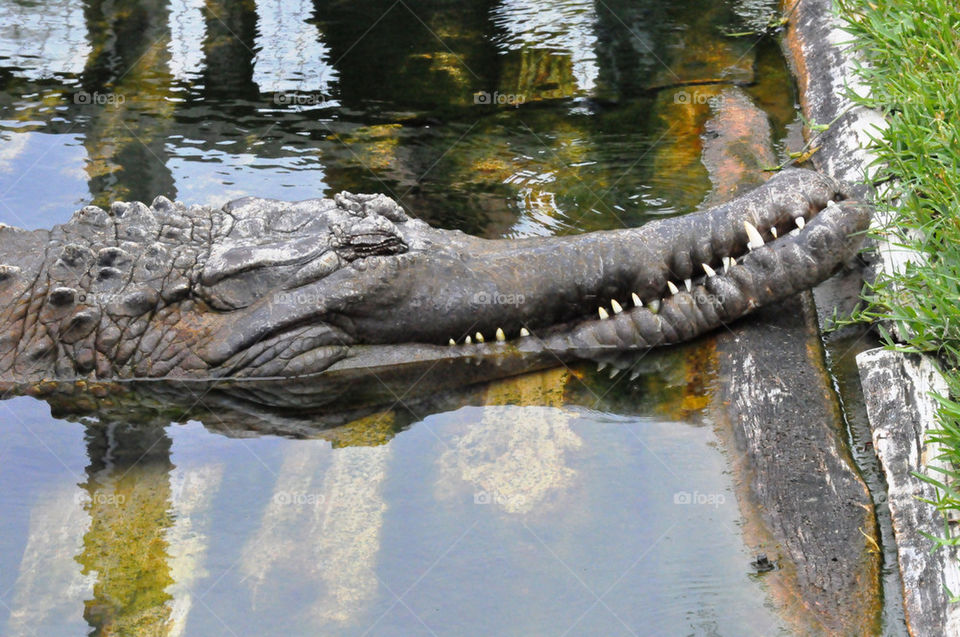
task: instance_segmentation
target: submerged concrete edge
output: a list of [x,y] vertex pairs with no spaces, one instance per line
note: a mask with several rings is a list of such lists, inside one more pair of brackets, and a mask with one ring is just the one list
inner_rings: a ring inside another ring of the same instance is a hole
[[[902,354],[880,348],[861,353],[857,360],[874,445],[887,483],[887,493],[903,587],[903,594],[908,630],[913,635],[960,635],[960,604],[949,602],[948,590],[960,595],[960,562],[955,549],[930,551],[935,543],[923,535],[943,536],[945,520],[937,509],[917,498],[935,498],[934,488],[911,474],[937,465],[938,446],[926,441],[926,432],[935,427],[937,405],[930,392],[945,392],[947,385],[932,357]],[[818,169],[855,186],[856,197],[871,197],[871,187],[863,185],[872,175],[876,155],[869,150],[870,135],[887,126],[882,114],[853,104],[847,96],[850,91],[863,96],[869,91],[855,74],[856,55],[849,44],[853,37],[845,30],[832,0],[785,0],[782,4],[789,21],[784,41],[785,54],[795,70],[804,115],[815,124],[833,124],[818,139],[813,161]],[[921,255],[877,241],[875,270],[889,274],[897,272],[907,259],[919,260]],[[874,219],[875,226],[885,220]]]

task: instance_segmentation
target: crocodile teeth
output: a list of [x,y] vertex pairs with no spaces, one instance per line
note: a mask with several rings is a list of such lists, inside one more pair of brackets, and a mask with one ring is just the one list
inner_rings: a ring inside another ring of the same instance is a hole
[[472,342],[472,340],[470,336],[468,335],[465,339],[465,344],[471,344]]
[[735,262],[732,257],[724,257],[723,260],[724,269],[724,273],[727,273],[731,269]]
[[617,314],[621,313],[623,310],[622,306],[621,306],[617,300],[613,299],[611,301],[611,306],[614,313]]
[[615,367],[611,369],[609,376],[612,379],[618,375],[621,370]]
[[748,248],[753,249],[761,247],[764,245],[763,239],[756,227],[747,221],[744,221],[744,227],[746,231],[748,239]]
[[656,313],[659,311],[660,305],[660,301],[658,300],[654,300],[649,302],[648,306],[649,308],[652,313]]
[[475,338],[478,343],[483,343],[485,340],[481,332],[477,332],[475,335]]
[[702,267],[705,273],[708,277],[711,277],[716,276],[716,271],[711,267],[707,264],[702,264]]
[[683,281],[688,292],[692,291],[692,279],[688,278]]
[[634,304],[634,306],[638,308],[643,307],[643,305],[642,301],[639,296],[635,293],[632,293],[632,300]]
[[521,337],[525,337],[530,335],[530,332],[524,327],[523,326],[520,330],[520,335]]
[[453,338],[450,338],[448,342],[449,347],[450,346],[453,346],[457,344]]
[[601,320],[603,320],[609,318],[609,315],[605,308],[601,307],[599,308],[598,309],[598,313]]
[[777,227],[771,227],[770,232],[774,239],[777,239],[778,237],[778,232],[776,228]]
[[503,329],[498,327],[495,334],[496,338],[496,340],[502,342],[506,340],[505,334],[503,330],[501,330]]
[[805,219],[802,217],[797,217],[795,220],[796,225],[798,229],[802,230],[805,226]]
[[680,291],[677,287],[673,282],[669,281],[667,283],[668,290],[670,291],[671,295],[675,295]]

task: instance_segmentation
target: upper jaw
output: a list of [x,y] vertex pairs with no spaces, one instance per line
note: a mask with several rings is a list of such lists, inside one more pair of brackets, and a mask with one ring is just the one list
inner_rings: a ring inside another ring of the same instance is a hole
[[760,245],[775,246],[800,232],[828,203],[845,199],[839,183],[813,171],[793,170],[774,176],[767,184],[726,205],[672,219],[652,222],[639,228],[566,237],[485,241],[439,230],[430,250],[410,252],[401,268],[390,258],[368,266],[376,279],[391,282],[368,301],[360,298],[346,309],[360,343],[416,342],[442,344],[514,339],[528,333],[567,328],[578,323],[614,315],[639,304],[653,309],[678,291],[690,290],[715,273],[723,273]]

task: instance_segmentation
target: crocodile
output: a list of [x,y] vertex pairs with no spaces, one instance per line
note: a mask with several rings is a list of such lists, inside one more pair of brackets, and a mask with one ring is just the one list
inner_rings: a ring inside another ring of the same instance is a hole
[[850,198],[845,187],[825,174],[790,168],[727,204],[626,229],[537,238],[486,239],[428,225],[382,194],[349,194],[296,202],[246,197],[217,208],[184,205],[159,195],[152,203],[116,202],[107,210],[91,205],[78,210],[67,222],[47,230],[0,229],[0,381],[12,383],[78,379],[269,379],[311,376],[347,368],[370,369],[433,357],[478,358],[544,353],[563,360],[604,352],[640,350],[687,341],[823,281],[857,253],[871,208]]

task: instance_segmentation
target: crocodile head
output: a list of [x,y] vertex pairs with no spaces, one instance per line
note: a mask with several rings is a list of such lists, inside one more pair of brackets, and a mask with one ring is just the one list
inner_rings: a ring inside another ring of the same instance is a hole
[[761,306],[817,284],[853,255],[871,214],[865,206],[846,201],[838,183],[816,172],[793,170],[776,175],[763,186],[723,206],[630,229],[548,238],[486,240],[428,226],[382,195],[342,195],[293,203],[254,198],[239,199],[217,210],[156,199],[152,204],[116,203],[107,211],[91,206],[78,211],[70,221],[49,231],[0,230],[0,259],[9,264],[2,274],[6,333],[0,336],[0,378],[150,378],[289,377],[320,373],[337,365],[378,366],[431,355],[475,357],[521,351],[577,355],[592,351],[642,349],[690,339]]

